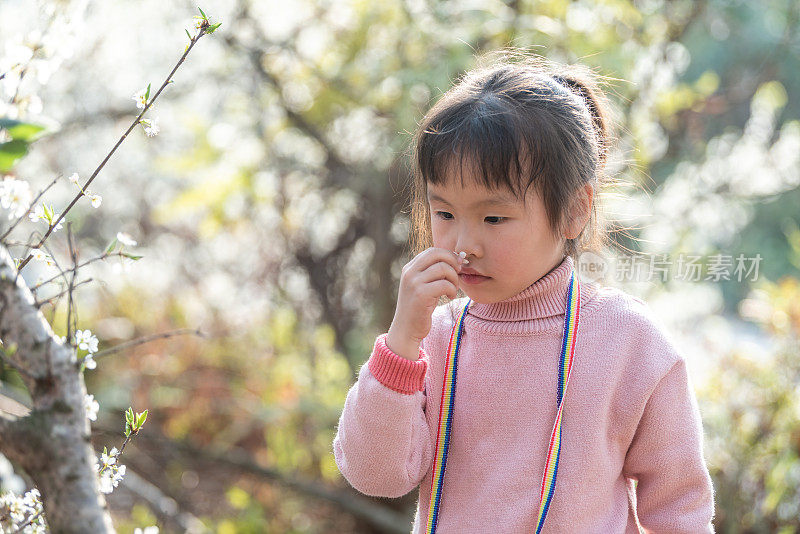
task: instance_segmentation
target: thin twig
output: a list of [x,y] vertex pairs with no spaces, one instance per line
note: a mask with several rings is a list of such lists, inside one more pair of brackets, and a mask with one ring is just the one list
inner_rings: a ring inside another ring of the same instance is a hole
[[204,534],[212,532],[201,520],[184,509],[178,501],[139,474],[128,465],[121,484],[135,495],[145,500],[163,524],[173,523],[177,525],[177,531],[187,534]]
[[8,365],[19,373],[34,379],[39,378],[32,374],[27,370],[19,366],[10,359],[2,348],[0,348],[0,359],[3,363]]
[[[283,486],[305,495],[335,504],[350,513],[368,521],[384,532],[407,534],[409,530],[405,525],[409,524],[411,518],[350,491],[343,491],[337,487],[330,487],[315,480],[296,474],[258,464],[248,453],[239,448],[225,449],[195,446],[187,439],[177,440],[156,436],[152,433],[144,433],[138,439],[156,445],[162,450],[172,453],[174,449],[189,455],[193,461],[200,460],[210,462],[216,466],[237,469],[279,483]],[[92,425],[94,431],[114,434],[115,430],[97,425]]]
[[[118,251],[114,253],[104,253],[100,255],[85,261],[74,268],[75,271],[93,262],[103,260],[109,257],[115,256],[119,256],[121,257],[126,255],[122,251]],[[64,273],[54,276],[47,280],[41,282],[31,287],[31,291],[36,291],[44,285],[54,281],[55,280],[60,277]]]
[[95,353],[93,356],[95,360],[100,357],[109,355],[137,345],[149,342],[157,339],[173,337],[174,336],[188,334],[194,334],[200,337],[207,337],[198,329],[180,329],[178,330],[145,336],[129,341],[118,344],[114,346]]
[[40,192],[32,202],[29,207],[23,215],[17,219],[11,227],[0,237],[0,241],[4,241],[5,239],[16,226],[23,220],[28,216],[32,208],[36,205],[38,201],[57,181],[62,175],[59,175],[47,186]]
[[[200,27],[198,32],[191,40],[185,51],[154,96],[145,106],[141,112],[92,174],[88,180],[81,189],[80,193],[76,195],[67,207],[55,221],[50,226],[45,234],[37,245],[32,248],[38,249],[50,235],[53,229],[85,193],[84,189],[88,187],[102,169],[113,154],[134,128],[139,124],[140,120],[148,110],[154,103],[165,87],[172,81],[172,77],[176,71],[183,62],[190,51],[196,43],[205,33],[209,26],[207,23]],[[29,254],[22,262],[18,268],[18,271],[25,267],[33,255]]]
[[[131,430],[131,433],[126,436],[124,441],[117,453],[113,458],[116,459],[120,458],[123,452],[126,445],[129,441],[134,435],[138,434],[138,430],[136,431]],[[102,467],[98,471],[98,475],[102,474],[104,470],[110,465],[104,463]]]
[[76,271],[77,267],[77,257],[72,238],[71,222],[68,222],[67,229],[68,243],[72,264],[71,274],[67,291],[68,291],[68,311],[66,323],[67,328],[66,335],[66,339],[68,340],[72,339],[72,320],[73,298],[73,294],[74,282],[77,275]]
[[[30,66],[32,61],[36,59],[36,53],[43,48],[42,42],[46,38],[48,33],[52,27],[57,15],[53,14],[47,21],[46,26],[42,32],[39,41],[32,50],[32,54],[26,61],[22,67],[16,89],[15,93],[9,102],[12,106],[16,101],[21,86]],[[12,67],[12,69],[20,66],[22,64],[18,63]]]
[[[62,268],[58,262],[52,250],[46,245],[44,247],[46,251],[59,273],[58,275],[51,279],[52,280],[59,277],[64,278],[64,282],[68,283],[66,275],[67,271]],[[63,292],[58,295],[47,300],[52,300],[57,297],[60,297],[63,293]],[[31,233],[31,237],[35,236],[38,232],[38,231]],[[15,276],[20,276],[19,270],[17,270]]]
[[[35,301],[35,306],[40,307],[51,302],[51,301],[60,297],[67,293],[71,294],[74,289],[84,284],[92,281],[92,278],[88,278],[74,284],[71,284],[69,288],[47,299],[40,301]],[[70,330],[68,327],[68,337],[70,334]],[[69,320],[69,312],[68,314],[68,322]],[[66,338],[70,340],[70,337]]]
[[[63,277],[65,282],[67,282],[66,275],[66,271],[62,269],[60,265],[49,247],[44,246],[46,252],[50,257],[50,258],[59,272],[59,276]],[[39,231],[35,229],[30,235],[28,239],[29,241],[37,235],[41,235]],[[21,275],[20,269],[16,269],[14,283],[16,284],[18,279]],[[28,248],[25,254],[28,254],[32,248]],[[30,243],[26,243],[25,246],[30,247]]]

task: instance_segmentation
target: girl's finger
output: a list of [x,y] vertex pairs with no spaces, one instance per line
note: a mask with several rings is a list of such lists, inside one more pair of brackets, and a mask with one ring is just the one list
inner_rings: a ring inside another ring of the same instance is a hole
[[419,272],[424,271],[436,262],[443,261],[452,266],[454,270],[458,271],[460,266],[457,255],[450,250],[437,247],[431,247],[418,255],[410,262],[413,269]]
[[453,299],[457,298],[457,294],[458,288],[452,284],[449,280],[440,279],[435,281],[428,285],[428,286],[432,291],[434,295],[438,297],[444,295],[448,296],[449,298]]
[[447,262],[440,261],[435,263],[423,271],[419,276],[419,281],[423,283],[428,283],[443,279],[448,281],[458,288],[459,286],[458,272]]

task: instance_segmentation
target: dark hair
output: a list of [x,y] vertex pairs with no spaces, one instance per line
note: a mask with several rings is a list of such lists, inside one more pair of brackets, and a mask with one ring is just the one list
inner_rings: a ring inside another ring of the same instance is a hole
[[413,138],[411,163],[413,176],[412,213],[412,248],[414,256],[432,245],[430,210],[427,201],[427,183],[439,185],[447,182],[448,172],[465,161],[474,166],[483,185],[491,190],[504,189],[524,200],[529,187],[533,185],[541,196],[552,231],[562,236],[575,192],[589,182],[594,188],[594,198],[588,223],[577,237],[566,240],[565,251],[576,263],[581,252],[588,249],[598,252],[610,241],[597,210],[598,188],[605,178],[604,172],[612,137],[609,104],[593,72],[583,65],[564,65],[517,50],[507,49],[486,57],[492,62],[466,73],[438,100],[421,121]]

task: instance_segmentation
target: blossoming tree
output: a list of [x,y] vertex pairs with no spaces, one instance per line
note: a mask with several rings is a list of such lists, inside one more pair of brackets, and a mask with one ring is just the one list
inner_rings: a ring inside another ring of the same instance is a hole
[[[218,27],[201,10],[196,19],[194,36],[187,32],[189,41],[182,55],[157,92],[151,96],[151,85],[132,96],[140,113],[83,185],[77,172],[67,180],[78,189],[71,202],[61,211],[41,200],[58,179],[54,180],[34,198],[28,182],[13,175],[13,165],[27,153],[29,145],[47,133],[44,127],[13,118],[0,116],[0,172],[7,175],[0,185],[0,205],[6,212],[9,225],[0,231],[0,353],[3,362],[17,371],[31,396],[32,404],[29,410],[14,414],[0,411],[0,452],[23,468],[37,486],[19,497],[10,492],[0,497],[0,532],[7,526],[14,532],[44,532],[48,528],[56,532],[114,532],[104,495],[112,492],[125,475],[126,468],[119,460],[128,441],[139,432],[147,419],[147,410],[137,413],[130,407],[125,414],[124,440],[119,447],[104,448],[99,461],[90,445],[90,422],[96,419],[99,406],[93,395],[87,393],[83,377],[84,370],[96,368],[99,340],[89,329],[78,329],[73,292],[76,287],[91,280],[76,281],[80,268],[89,263],[117,256],[126,261],[141,259],[127,250],[137,244],[129,235],[119,232],[101,255],[79,264],[69,220],[66,231],[72,265],[64,269],[47,245],[48,240],[64,226],[65,217],[80,200],[86,198],[93,208],[101,208],[102,196],[88,189],[116,150],[137,125],[141,124],[147,137],[159,134],[157,118],[144,118],[201,36],[213,33]],[[66,336],[58,336],[39,308],[46,303],[57,303],[64,294],[68,297]],[[58,269],[58,275],[30,286],[20,274],[32,260]],[[10,61],[9,70],[0,69],[0,79],[12,76],[24,77],[30,56],[23,54],[18,61]],[[41,290],[57,280],[66,282],[67,289],[46,299],[39,299]],[[12,240],[27,224],[47,225],[43,233],[35,228],[26,242]],[[23,252],[18,258],[9,251],[20,247]],[[144,531],[151,534],[157,527],[147,527]],[[113,347],[102,352],[107,353],[119,348]]]

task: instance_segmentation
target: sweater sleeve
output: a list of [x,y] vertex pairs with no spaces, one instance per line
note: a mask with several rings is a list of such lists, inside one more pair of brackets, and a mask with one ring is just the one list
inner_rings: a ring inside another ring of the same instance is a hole
[[427,472],[432,461],[432,441],[424,410],[426,401],[424,389],[428,358],[421,346],[418,361],[411,361],[396,354],[385,345],[386,332],[377,337],[370,360],[361,367],[357,381],[348,392],[333,443],[333,450],[336,463],[343,476],[355,489],[367,495],[386,497],[401,497],[417,487]]
[[712,484],[703,455],[703,431],[699,409],[692,389],[684,359],[680,358],[660,380],[649,398],[626,456],[623,471],[625,476],[638,480],[636,491],[636,505],[638,519],[645,532],[654,534],[703,533],[714,532],[711,522],[714,512],[714,500]]

